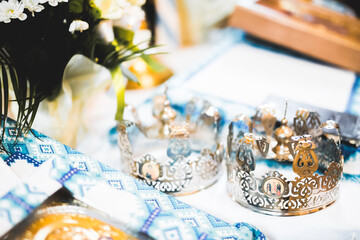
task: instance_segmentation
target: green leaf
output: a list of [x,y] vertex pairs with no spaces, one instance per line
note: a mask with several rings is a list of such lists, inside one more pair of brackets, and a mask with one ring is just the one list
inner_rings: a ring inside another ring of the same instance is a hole
[[136,76],[132,73],[129,69],[122,65],[120,65],[123,75],[129,80],[130,80],[138,84],[139,86],[140,84],[140,83]]
[[167,68],[154,58],[151,56],[143,54],[141,57],[153,71],[158,72],[162,72],[166,70]]
[[102,14],[101,15],[101,11],[94,2],[95,1],[91,0],[89,2],[89,14],[92,18],[96,19],[100,19]]
[[134,32],[131,30],[126,29],[121,27],[113,26],[114,36],[117,42],[121,45],[129,46],[133,44]]
[[0,48],[0,78],[1,92],[0,96],[1,98],[0,111],[2,115],[1,127],[2,129],[0,148],[1,149],[7,152],[7,150],[3,144],[3,140],[4,136],[6,123],[8,116],[8,109],[10,100],[9,97],[9,92],[10,90],[9,83],[11,83],[15,94],[15,100],[18,105],[18,115],[17,115],[15,128],[16,132],[16,137],[14,143],[15,144],[18,138],[25,132],[29,131],[32,124],[34,120],[38,107],[42,99],[36,96],[36,87],[31,85],[27,80],[26,76],[17,72],[11,60],[11,58],[7,52],[4,48]]
[[115,120],[120,121],[124,120],[123,119],[123,113],[125,106],[125,90],[124,79],[120,66],[119,66],[111,71],[113,85],[116,93],[117,99],[117,109],[115,117]]
[[83,0],[72,0],[70,1],[69,2],[69,11],[72,13],[79,14],[83,12]]
[[[155,55],[156,54],[146,54],[145,55],[145,51],[158,47],[158,46],[154,45],[156,46],[151,46],[147,48],[141,50],[137,47],[139,46],[134,46],[132,50],[134,52],[141,52],[141,57],[152,70],[156,72],[162,72],[166,70],[167,70],[167,68],[157,60],[150,55]],[[165,54],[163,53],[156,53],[157,56],[159,54]]]

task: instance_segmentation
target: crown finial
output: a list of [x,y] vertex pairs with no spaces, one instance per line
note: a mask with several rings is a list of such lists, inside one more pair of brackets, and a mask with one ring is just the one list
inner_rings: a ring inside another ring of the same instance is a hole
[[317,171],[318,167],[318,160],[316,155],[314,151],[315,148],[315,144],[311,141],[311,137],[309,134],[308,136],[303,138],[299,140],[299,142],[296,147],[297,153],[293,162],[293,171],[297,174],[302,177],[311,175]]
[[165,86],[164,93],[161,95],[154,97],[153,102],[153,115],[159,122],[160,128],[159,126],[159,131],[158,136],[161,138],[165,138],[169,137],[171,132],[170,125],[175,121],[176,117],[176,113],[174,109],[170,106],[170,102],[167,96],[167,92],[168,90],[167,86]]
[[276,160],[281,161],[293,160],[292,159],[292,157],[290,153],[290,148],[289,150],[288,144],[290,141],[294,133],[292,129],[288,126],[288,122],[286,118],[287,109],[288,105],[288,101],[286,100],[284,115],[284,117],[281,122],[281,126],[275,130],[274,135],[275,138],[277,142],[277,144],[273,149],[273,151],[276,155]]
[[[328,121],[323,124],[318,124],[316,112],[309,112],[303,109],[298,110],[294,121],[298,124],[298,130],[306,130],[305,134],[297,135],[286,119],[287,104],[285,105],[284,117],[281,121],[281,126],[275,130],[275,137],[278,144],[268,152],[268,148],[274,141],[266,135],[265,127],[255,125],[253,133],[249,133],[244,120],[236,118],[229,125],[227,156],[226,159],[228,174],[227,190],[233,199],[241,204],[255,211],[272,215],[283,216],[290,216],[308,214],[325,208],[335,202],[339,194],[339,183],[343,170],[343,159],[340,148],[340,128],[334,121]],[[294,177],[281,173],[282,168],[278,164],[274,164],[273,160],[279,161],[292,160],[292,174],[298,175]],[[258,110],[253,118],[259,124],[259,120],[263,115]],[[306,123],[306,128],[302,128],[302,123]]]

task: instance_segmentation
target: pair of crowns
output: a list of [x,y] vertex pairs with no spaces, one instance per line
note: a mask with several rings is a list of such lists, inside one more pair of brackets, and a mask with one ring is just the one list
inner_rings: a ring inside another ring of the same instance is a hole
[[[119,143],[122,159],[122,167],[124,171],[163,192],[178,195],[190,194],[211,186],[218,180],[222,172],[222,166],[225,158],[227,174],[227,190],[233,199],[242,205],[256,211],[273,215],[299,215],[317,211],[330,205],[337,199],[339,192],[338,184],[342,175],[343,161],[340,150],[340,133],[339,126],[332,120],[321,123],[318,113],[299,108],[293,120],[293,125],[289,126],[286,118],[282,119],[279,127],[275,128],[277,122],[274,109],[266,105],[258,108],[254,116],[238,115],[229,125],[228,130],[226,152],[220,140],[222,121],[219,110],[208,102],[197,98],[192,99],[184,106],[171,106],[166,94],[154,97],[152,114],[155,123],[147,125],[141,122],[135,108],[128,107],[134,121],[123,121],[118,125],[119,135]],[[284,165],[284,169],[289,169],[288,176],[276,169],[268,169],[266,165],[278,165],[273,163]]]

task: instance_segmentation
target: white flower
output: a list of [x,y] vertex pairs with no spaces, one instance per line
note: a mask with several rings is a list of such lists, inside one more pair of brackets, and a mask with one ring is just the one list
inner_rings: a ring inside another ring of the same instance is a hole
[[123,7],[123,16],[115,21],[114,22],[115,25],[123,27],[129,29],[135,30],[139,28],[141,24],[141,21],[145,19],[145,15],[143,11],[139,6],[135,5],[128,4],[124,9]]
[[32,16],[34,16],[34,12],[41,12],[44,8],[45,7],[39,4],[39,0],[23,0],[24,5],[25,3],[25,8],[27,8],[31,13],[32,11]]
[[[123,11],[117,0],[95,0],[94,2],[97,7],[101,10],[102,16],[103,18],[110,19],[118,19],[122,17]],[[125,2],[127,1],[125,0],[124,0]]]
[[86,30],[89,29],[89,24],[87,22],[80,20],[75,20],[70,24],[69,31],[69,32],[74,33],[75,31],[79,31],[81,32]]
[[40,3],[44,3],[48,2],[49,4],[50,5],[54,7],[58,5],[58,3],[64,2],[68,2],[68,0],[40,0]]
[[19,19],[22,21],[24,21],[27,17],[28,16],[24,13],[23,13],[25,5],[21,1],[21,3],[16,0],[11,0],[5,1],[5,0],[1,2],[0,3],[0,22],[10,23],[11,21],[11,19]]
[[111,20],[103,20],[105,21],[100,21],[100,22],[97,26],[97,33],[99,34],[99,38],[109,43],[114,41],[115,39],[113,27],[112,22]]
[[146,0],[127,0],[133,5],[141,6],[145,4]]
[[94,0],[94,2],[101,11],[102,17],[108,19],[113,20],[114,24],[122,27],[134,30],[140,27],[141,22],[145,16],[143,11],[140,7],[146,0]]

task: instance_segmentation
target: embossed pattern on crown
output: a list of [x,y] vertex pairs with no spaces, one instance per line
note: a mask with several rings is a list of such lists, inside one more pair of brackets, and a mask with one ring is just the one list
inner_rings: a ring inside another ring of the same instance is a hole
[[[274,131],[264,126],[259,126],[264,120],[260,119],[264,116],[268,121],[273,118],[273,113],[267,106],[264,110],[260,108],[252,118],[240,115],[233,120],[229,126],[228,143],[226,156],[227,176],[227,189],[233,200],[252,210],[271,215],[283,216],[300,215],[315,212],[327,207],[336,201],[339,195],[339,182],[342,176],[343,168],[343,159],[340,149],[340,130],[338,124],[330,120],[321,125],[318,114],[304,109],[299,109],[293,121],[295,125],[289,127],[285,118],[281,121],[281,126]],[[276,136],[269,136],[270,131]],[[289,133],[295,134],[291,137]],[[293,136],[300,133],[300,136]]]
[[129,112],[134,121],[124,121],[118,125],[119,137],[119,144],[121,152],[121,161],[123,171],[141,180],[148,185],[153,187],[163,192],[177,195],[181,195],[193,193],[210,186],[218,180],[222,171],[221,167],[224,154],[224,151],[219,139],[221,117],[218,110],[208,102],[204,100],[196,98],[191,99],[181,111],[176,111],[171,105],[168,99],[165,91],[164,95],[156,96],[153,101],[152,115],[146,117],[141,120],[153,120],[150,124],[140,120],[139,115],[135,109],[129,106]]

